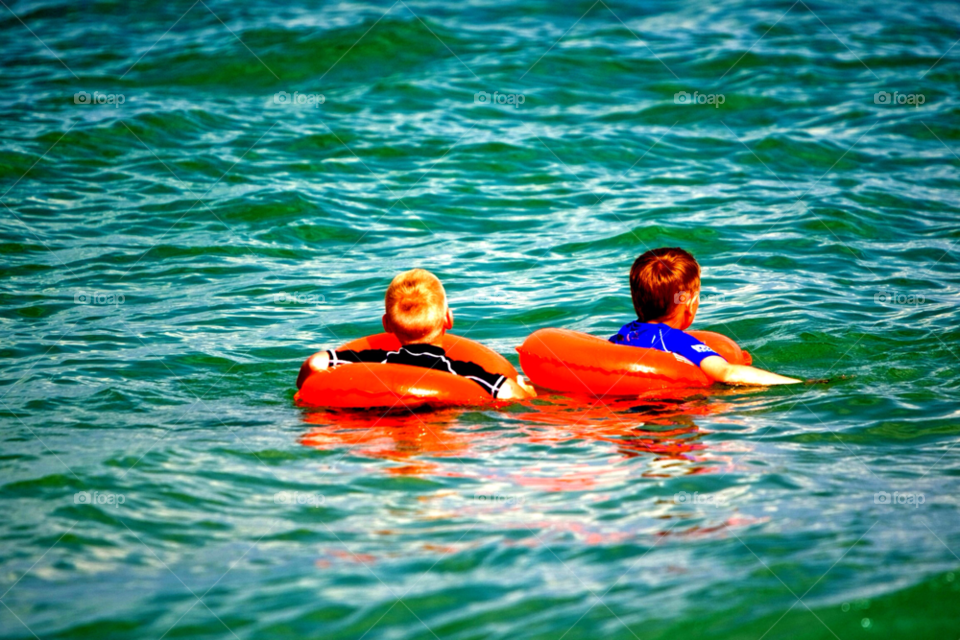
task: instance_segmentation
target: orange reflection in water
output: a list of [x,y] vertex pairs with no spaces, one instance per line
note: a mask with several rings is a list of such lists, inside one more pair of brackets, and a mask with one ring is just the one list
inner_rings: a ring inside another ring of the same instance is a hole
[[432,411],[376,413],[372,411],[326,411],[307,413],[305,421],[318,426],[301,437],[301,444],[322,449],[331,449],[347,446],[353,448],[352,454],[403,463],[386,469],[388,473],[403,475],[458,475],[442,469],[439,464],[419,459],[421,456],[454,458],[469,455],[470,448],[485,435],[448,429],[462,411],[458,408]]
[[[325,449],[350,447],[353,454],[401,463],[387,469],[388,473],[404,475],[462,475],[428,458],[463,458],[488,454],[490,448],[506,448],[521,443],[541,445],[579,441],[608,443],[623,457],[653,456],[657,464],[644,476],[660,478],[678,474],[670,467],[680,464],[686,474],[711,472],[718,461],[704,458],[706,446],[701,440],[702,432],[692,418],[723,412],[729,404],[710,400],[719,393],[700,390],[674,393],[668,397],[600,399],[588,396],[546,395],[523,405],[523,410],[500,413],[502,422],[517,427],[514,431],[461,424],[464,409],[451,409],[380,413],[373,411],[323,411],[306,413],[305,421],[316,426],[300,438],[303,445]],[[559,477],[555,474],[540,475],[534,467],[514,479],[521,484],[557,491],[580,490],[594,486],[599,470],[595,463],[567,469]]]
[[[648,515],[664,525],[639,532],[632,523],[627,526],[550,513],[550,509],[516,496],[535,496],[568,491],[588,492],[589,501],[604,501],[626,482],[714,472],[733,462],[718,453],[725,444],[712,442],[710,451],[694,418],[711,415],[716,422],[732,406],[721,397],[743,391],[699,390],[654,398],[598,398],[551,394],[542,390],[537,400],[498,411],[495,422],[478,416],[478,409],[450,409],[403,412],[313,411],[304,416],[312,428],[300,438],[303,445],[392,462],[382,466],[387,473],[409,476],[470,476],[482,481],[473,499],[458,492],[436,492],[418,496],[415,510],[424,521],[471,518],[476,521],[495,522],[506,546],[538,546],[570,539],[589,545],[621,544],[643,538],[656,545],[660,539],[723,536],[728,528],[740,528],[760,521],[723,508],[705,516],[696,506],[675,505],[667,497],[647,505]],[[538,448],[523,467],[495,465],[497,456],[519,445],[532,445]],[[422,554],[452,554],[479,543],[475,541],[446,545],[421,545]],[[359,559],[330,552],[318,560],[318,567],[327,568],[333,564],[377,561],[371,557]],[[502,497],[485,487],[513,485],[515,492]],[[584,458],[569,454],[570,447],[583,447]],[[564,447],[566,455],[550,455],[552,447]],[[377,534],[391,537],[398,532],[378,529]],[[461,459],[481,464],[458,464]],[[632,457],[637,463],[622,464]]]

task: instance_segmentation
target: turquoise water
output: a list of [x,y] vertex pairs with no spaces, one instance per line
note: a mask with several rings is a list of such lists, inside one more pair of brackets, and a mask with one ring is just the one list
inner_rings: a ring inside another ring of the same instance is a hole
[[[0,11],[0,203],[3,458],[0,464],[0,638],[17,638],[941,638],[957,636],[960,587],[958,272],[960,16],[956,4],[728,2],[283,3],[202,1],[198,3],[8,2]],[[384,289],[395,272],[422,265],[445,281],[460,334],[484,342],[517,363],[515,348],[533,330],[554,325],[607,336],[632,317],[626,274],[635,255],[664,244],[687,247],[703,264],[704,299],[695,327],[725,333],[750,351],[759,366],[829,384],[761,390],[714,390],[674,402],[582,401],[549,396],[500,411],[449,411],[385,417],[304,411],[292,402],[298,365],[311,351],[378,331]]]

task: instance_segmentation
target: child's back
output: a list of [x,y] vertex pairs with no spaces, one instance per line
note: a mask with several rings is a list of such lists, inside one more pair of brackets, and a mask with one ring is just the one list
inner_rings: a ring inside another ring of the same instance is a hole
[[618,333],[610,337],[609,341],[618,344],[629,346],[652,348],[671,353],[680,361],[696,366],[700,366],[702,360],[711,355],[719,355],[715,350],[686,332],[662,323],[645,323],[638,320],[624,325]]
[[490,373],[476,363],[449,359],[442,345],[443,335],[453,327],[453,315],[448,305],[444,288],[435,275],[422,269],[413,269],[395,277],[388,288],[385,297],[385,313],[382,318],[383,329],[397,337],[402,346],[397,350],[368,349],[359,351],[347,350],[329,350],[316,353],[303,363],[296,383],[299,389],[310,373],[330,367],[358,363],[391,363],[438,370],[470,379],[496,399],[526,398],[535,395],[532,389],[525,386],[520,378],[513,380],[499,374]]

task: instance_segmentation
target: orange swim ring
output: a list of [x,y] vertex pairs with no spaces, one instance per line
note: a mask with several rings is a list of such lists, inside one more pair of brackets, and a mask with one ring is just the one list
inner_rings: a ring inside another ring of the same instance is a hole
[[[400,364],[353,363],[311,373],[293,399],[300,405],[330,408],[353,409],[368,409],[379,408],[408,409],[429,406],[484,405],[494,401],[488,393],[471,380],[447,372]],[[501,374],[515,380],[519,373],[504,357],[479,343],[456,335],[444,334],[442,345],[450,359],[474,362],[490,372]],[[360,350],[371,349],[398,350],[401,346],[394,334],[382,333],[354,340],[341,346],[337,350]]]
[[[551,390],[596,395],[637,395],[659,390],[692,387],[707,387],[713,383],[698,366],[678,361],[673,354],[653,349],[618,345],[601,338],[569,330],[549,328],[533,332],[518,349],[522,370],[534,384]],[[732,364],[750,364],[753,359],[732,340],[720,334],[706,331],[689,331],[688,333],[709,346]]]

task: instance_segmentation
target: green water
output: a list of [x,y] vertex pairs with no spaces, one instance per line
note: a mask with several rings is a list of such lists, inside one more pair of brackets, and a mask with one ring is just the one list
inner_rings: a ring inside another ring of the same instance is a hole
[[[958,285],[960,10],[948,3],[545,2],[461,3],[76,2],[10,1],[0,9],[0,331],[0,416],[0,638],[17,638],[766,638],[956,638],[960,633],[960,513]],[[384,288],[396,272],[416,266],[432,269],[446,284],[459,333],[487,344],[517,363],[515,348],[533,330],[554,325],[607,336],[632,318],[626,271],[639,252],[665,244],[684,246],[703,264],[703,301],[695,327],[726,333],[753,354],[755,364],[789,375],[833,379],[823,386],[710,391],[677,403],[611,401],[590,405],[548,396],[500,411],[449,411],[380,418],[304,411],[292,403],[297,367],[310,352],[378,331]],[[705,101],[678,105],[679,92]],[[512,105],[478,101],[511,95]]]

